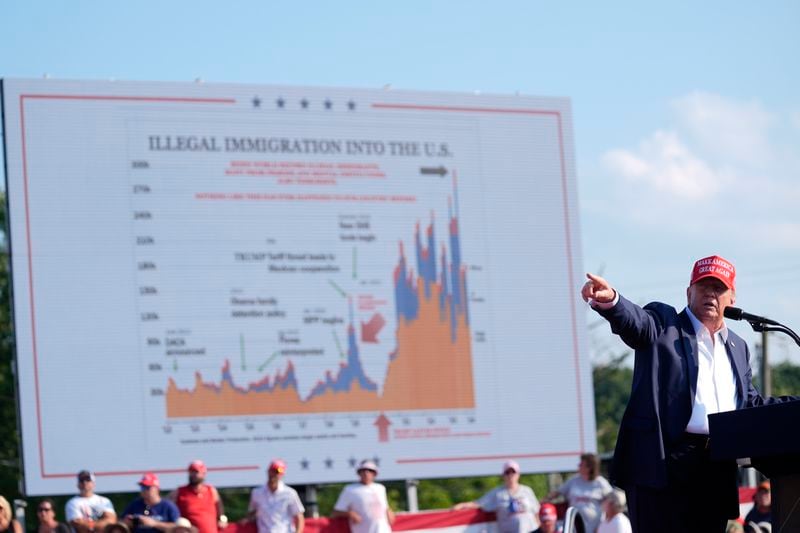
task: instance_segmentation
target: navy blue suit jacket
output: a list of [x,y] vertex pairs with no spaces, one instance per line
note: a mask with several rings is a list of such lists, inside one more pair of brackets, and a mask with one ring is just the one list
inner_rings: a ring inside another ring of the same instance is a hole
[[[629,346],[635,350],[634,372],[630,397],[621,422],[611,473],[611,482],[623,488],[636,485],[663,489],[667,483],[667,456],[683,434],[690,418],[698,379],[698,350],[695,330],[686,311],[678,313],[675,308],[660,302],[653,302],[642,308],[619,295],[618,304],[608,310],[595,310],[609,321],[612,330]],[[744,340],[729,330],[725,347],[736,379],[737,409],[796,399],[795,397],[763,398],[753,385],[749,350]],[[730,465],[735,477],[735,462]]]

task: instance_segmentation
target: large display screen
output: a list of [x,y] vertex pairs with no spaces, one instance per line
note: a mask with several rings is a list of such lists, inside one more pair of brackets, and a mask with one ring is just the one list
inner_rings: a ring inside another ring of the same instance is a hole
[[355,463],[366,457],[379,462],[381,479],[497,474],[504,459],[515,458],[526,472],[574,469],[579,453],[595,449],[594,407],[579,288],[582,278],[570,104],[567,99],[343,88],[5,79],[2,84],[10,254],[12,262],[17,371],[26,492],[33,495],[75,492],[75,473],[86,468],[98,475],[97,491],[131,491],[144,471],[158,472],[165,488],[184,482],[186,465],[199,457],[209,466],[209,481],[221,487],[259,484],[272,457],[287,461],[287,482],[297,484],[353,480]]

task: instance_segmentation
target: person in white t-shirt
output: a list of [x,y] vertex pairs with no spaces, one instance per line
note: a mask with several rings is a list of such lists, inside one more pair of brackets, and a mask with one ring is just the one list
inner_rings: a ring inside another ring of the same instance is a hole
[[619,490],[615,490],[603,499],[602,505],[605,516],[597,529],[597,533],[631,533],[632,529],[631,524],[627,516],[623,513],[626,503],[625,493]]
[[79,495],[73,497],[65,505],[65,516],[67,521],[73,528],[76,533],[90,533],[96,531],[102,531],[106,525],[116,523],[117,517],[111,501],[107,498],[94,493],[95,483],[95,475],[86,470],[82,470],[77,477],[78,481]]
[[373,482],[378,473],[377,465],[373,461],[365,460],[358,465],[357,473],[361,482],[346,485],[335,503],[332,518],[347,517],[352,533],[389,533],[395,518],[394,514],[388,503],[385,487],[381,484]]
[[575,507],[580,514],[587,532],[592,533],[596,531],[602,516],[601,502],[613,490],[610,484],[600,473],[600,463],[597,455],[590,453],[580,455],[580,462],[578,468],[579,473],[569,479],[555,491],[549,495],[550,500],[563,495],[570,507]]
[[510,460],[503,463],[503,485],[496,487],[475,501],[458,503],[452,508],[455,510],[479,508],[487,512],[496,512],[498,530],[502,533],[528,533],[540,526],[537,517],[540,507],[539,502],[531,488],[519,483],[520,475],[520,466],[516,461]]
[[252,489],[247,517],[241,522],[256,521],[258,533],[303,533],[305,523],[303,514],[305,510],[296,490],[285,484],[282,480],[286,470],[286,464],[280,458],[271,462],[267,470],[267,484]]

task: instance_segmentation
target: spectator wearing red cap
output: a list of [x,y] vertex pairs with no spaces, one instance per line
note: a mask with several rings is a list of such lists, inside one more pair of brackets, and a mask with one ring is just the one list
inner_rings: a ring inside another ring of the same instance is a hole
[[749,511],[745,518],[745,532],[749,533],[755,529],[750,526],[751,522],[757,524],[764,522],[771,523],[771,485],[769,480],[760,483],[757,488],[756,492],[753,496],[754,504],[753,508]]
[[453,510],[482,508],[485,512],[496,512],[498,530],[502,533],[529,533],[537,527],[538,523],[537,514],[540,508],[539,502],[531,488],[519,483],[520,473],[520,466],[516,461],[510,460],[504,463],[502,468],[503,484],[491,490],[476,501],[457,503]]
[[267,470],[267,485],[257,487],[252,490],[246,521],[256,521],[258,533],[302,533],[305,525],[303,513],[305,509],[296,491],[282,481],[286,468],[284,461],[277,459],[271,462]]
[[117,517],[113,505],[108,498],[94,493],[95,485],[95,476],[89,470],[82,470],[77,475],[77,484],[79,491],[79,495],[73,497],[65,505],[65,516],[67,521],[73,528],[76,533],[90,533],[94,531],[101,531],[109,524],[116,523]]
[[378,473],[377,463],[370,460],[364,460],[358,465],[357,472],[360,482],[346,485],[340,494],[334,506],[332,518],[343,517],[348,518],[351,533],[389,533],[395,518],[394,514],[388,503],[385,486],[374,481]]
[[555,533],[558,531],[557,512],[556,507],[550,503],[542,503],[540,507],[538,515],[540,524],[539,528],[533,531],[533,533]]
[[178,488],[169,495],[169,499],[176,504],[182,517],[188,519],[192,525],[196,527],[199,533],[215,533],[227,525],[227,518],[224,513],[223,503],[215,487],[205,482],[207,471],[206,465],[200,460],[195,460],[188,466],[188,484]]
[[140,496],[127,505],[123,513],[123,520],[133,533],[148,533],[171,532],[180,514],[176,505],[170,499],[162,499],[160,495],[160,481],[155,473],[145,473],[139,482]]
[[735,461],[711,461],[708,431],[708,414],[796,399],[796,397],[763,398],[753,385],[749,350],[744,340],[728,329],[724,321],[724,309],[735,304],[735,269],[732,263],[715,254],[694,262],[687,292],[687,307],[680,312],[665,303],[653,302],[642,308],[623,297],[603,278],[589,273],[581,295],[598,313],[609,321],[613,332],[635,351],[633,382],[630,398],[621,422],[611,473],[611,481],[626,490],[633,531],[651,533],[666,532],[724,532],[728,518],[739,516]]

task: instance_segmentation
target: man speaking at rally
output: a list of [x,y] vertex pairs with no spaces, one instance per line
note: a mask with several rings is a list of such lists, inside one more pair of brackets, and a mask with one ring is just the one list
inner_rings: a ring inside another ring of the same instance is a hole
[[642,533],[673,532],[724,532],[728,518],[739,517],[736,462],[732,461],[714,461],[710,459],[708,414],[797,399],[795,397],[763,398],[751,383],[750,353],[745,341],[728,329],[723,318],[724,309],[735,302],[735,267],[717,255],[695,261],[687,290],[687,307],[681,312],[662,302],[653,302],[642,308],[623,297],[604,278],[591,274],[582,288],[582,298],[610,323],[612,331],[636,352],[631,392],[621,423],[611,471],[611,481],[626,490],[633,531]]

